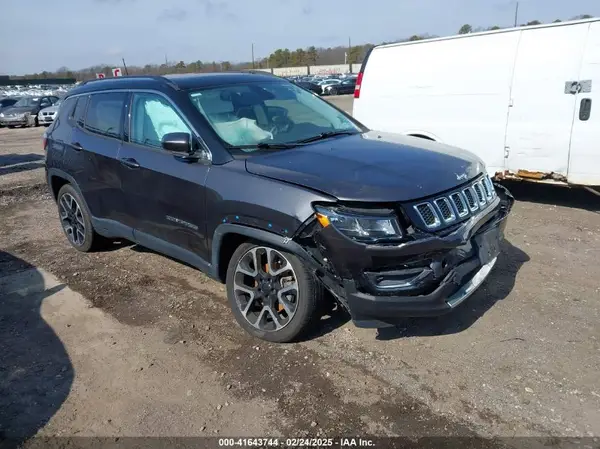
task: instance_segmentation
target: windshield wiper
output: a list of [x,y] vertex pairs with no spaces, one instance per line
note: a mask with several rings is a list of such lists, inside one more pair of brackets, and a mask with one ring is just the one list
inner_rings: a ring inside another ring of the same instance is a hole
[[318,135],[297,141],[297,143],[307,143],[325,139],[336,136],[343,135],[351,135],[358,134],[358,131],[346,130],[340,130],[336,131],[330,131],[321,133]]
[[299,146],[295,143],[270,143],[260,142],[255,146],[259,149],[282,149],[295,148],[293,147]]
[[273,143],[259,142],[259,143],[247,145],[231,146],[228,148],[233,149],[258,149],[262,150],[263,149],[288,149],[297,147],[300,144],[296,143]]

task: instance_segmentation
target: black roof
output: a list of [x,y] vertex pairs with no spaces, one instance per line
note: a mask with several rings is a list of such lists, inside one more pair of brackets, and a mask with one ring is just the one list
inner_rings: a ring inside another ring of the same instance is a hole
[[153,89],[162,90],[167,89],[184,90],[226,85],[267,81],[284,82],[286,81],[267,72],[222,72],[218,73],[196,74],[176,74],[160,76],[145,75],[137,76],[128,76],[91,80],[83,83],[69,92],[70,95],[106,90],[119,89]]

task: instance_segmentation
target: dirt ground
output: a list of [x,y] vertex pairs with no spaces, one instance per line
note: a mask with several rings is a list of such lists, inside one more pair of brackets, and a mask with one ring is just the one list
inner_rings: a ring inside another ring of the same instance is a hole
[[[124,241],[101,253],[81,254],[69,247],[59,226],[56,207],[46,189],[43,172],[42,129],[0,129],[0,405],[0,435],[86,435],[116,436],[147,435],[236,435],[339,436],[346,435],[599,437],[600,429],[600,199],[585,191],[526,184],[507,184],[518,200],[510,217],[501,258],[483,287],[453,314],[431,319],[408,319],[398,327],[371,331],[355,328],[341,312],[333,312],[310,338],[297,344],[273,345],[250,338],[236,325],[227,304],[223,287],[190,267]],[[18,285],[34,285],[24,293]]]

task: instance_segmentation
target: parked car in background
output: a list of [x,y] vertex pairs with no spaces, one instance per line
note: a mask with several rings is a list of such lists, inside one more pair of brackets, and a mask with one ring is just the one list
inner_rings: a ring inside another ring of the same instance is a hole
[[57,112],[62,100],[59,99],[55,104],[49,107],[43,109],[39,111],[38,117],[38,121],[40,125],[48,126],[53,123]]
[[329,89],[326,89],[330,86],[339,84],[341,81],[338,79],[328,78],[327,79],[323,79],[323,80],[318,82],[318,84],[321,88],[321,95],[328,95],[329,93]]
[[352,115],[371,129],[406,134],[470,149],[485,161],[491,176],[595,187],[600,185],[600,109],[600,18],[516,28],[374,47],[363,63],[355,91]]
[[320,86],[312,82],[298,81],[297,81],[293,83],[302,88],[310,91],[314,93],[319,95],[322,94],[322,90]]
[[[6,98],[1,98],[0,101],[0,113],[4,110],[14,105],[18,100],[18,98],[8,97]],[[0,127],[4,126],[3,125],[0,121]]]
[[10,127],[23,126],[39,126],[38,114],[41,109],[51,106],[60,99],[56,96],[44,96],[40,97],[28,96],[23,96],[16,103],[0,112],[0,124]]
[[343,80],[338,84],[334,84],[327,87],[329,95],[353,94],[355,89],[356,83],[356,78],[348,78]]
[[198,268],[225,285],[230,306],[238,324],[255,337],[277,342],[295,340],[320,321],[328,290],[350,314],[356,326],[377,328],[397,324],[403,317],[437,315],[456,309],[483,283],[500,256],[504,228],[514,199],[504,187],[492,184],[480,159],[467,151],[411,137],[371,131],[344,112],[290,82],[268,75],[232,72],[198,75],[121,77],[85,83],[68,94],[44,140],[46,175],[57,205],[61,226],[71,246],[84,253],[100,246],[108,238],[127,239]]
[[8,98],[1,98],[0,101],[0,112],[4,109],[8,107],[13,106],[18,100],[18,98],[10,97],[6,97]]

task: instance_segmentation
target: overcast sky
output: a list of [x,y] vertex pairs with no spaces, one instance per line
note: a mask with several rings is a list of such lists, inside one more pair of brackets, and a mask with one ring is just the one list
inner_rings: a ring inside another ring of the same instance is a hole
[[[515,6],[515,0],[195,0],[8,0],[0,6],[3,19],[0,24],[0,74],[19,74],[55,70],[62,66],[79,69],[102,63],[117,65],[123,56],[130,65],[164,62],[166,54],[169,61],[251,61],[251,42],[255,44],[255,58],[264,57],[277,48],[294,49],[311,45],[328,47],[347,44],[349,35],[354,44],[400,39],[415,34],[453,35],[464,22],[477,26],[512,26]],[[600,0],[520,0],[519,23],[536,19],[547,23],[557,18],[565,19],[582,14],[600,15]]]

